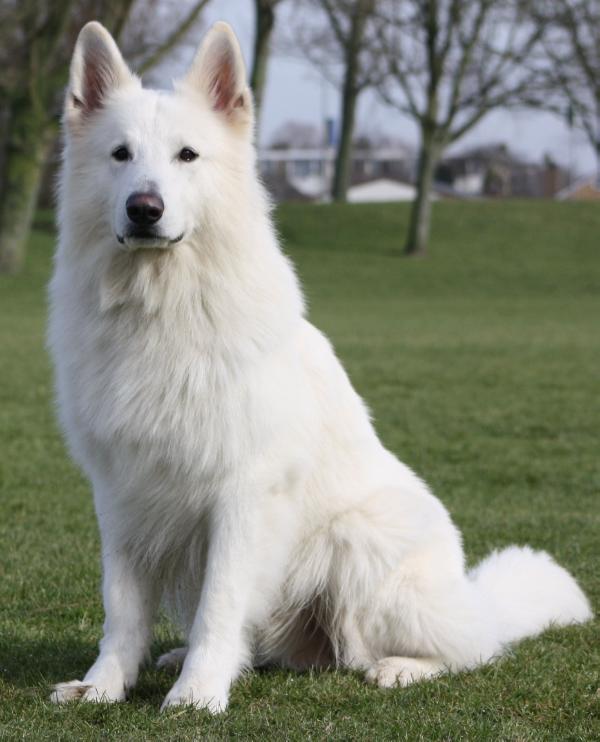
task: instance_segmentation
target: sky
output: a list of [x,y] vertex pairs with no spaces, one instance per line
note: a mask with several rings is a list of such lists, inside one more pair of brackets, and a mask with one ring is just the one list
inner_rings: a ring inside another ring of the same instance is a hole
[[[532,161],[540,161],[546,153],[563,166],[571,167],[582,176],[595,173],[595,156],[584,135],[576,130],[570,130],[560,118],[552,114],[534,111],[497,111],[490,114],[450,150],[455,152],[483,144],[504,143],[518,155]],[[338,119],[339,93],[309,62],[276,52],[271,55],[268,71],[259,134],[260,145],[267,145],[275,132],[281,125],[291,120],[308,123],[320,127],[325,118]],[[418,140],[417,130],[410,120],[382,103],[374,91],[365,91],[359,100],[356,125],[357,131],[368,133],[369,129],[389,134],[415,147]],[[205,29],[217,20],[224,20],[231,24],[238,36],[247,64],[250,65],[254,18],[253,0],[213,0],[202,15]],[[182,50],[177,66],[186,67],[195,49],[191,46]],[[279,11],[278,23],[285,23],[287,14],[284,3]],[[172,65],[169,69],[170,76],[182,71]]]

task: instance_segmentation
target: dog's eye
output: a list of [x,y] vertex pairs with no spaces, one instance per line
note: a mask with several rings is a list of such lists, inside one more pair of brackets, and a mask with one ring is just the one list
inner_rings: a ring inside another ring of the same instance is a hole
[[196,159],[197,159],[198,155],[195,151],[185,146],[179,153],[178,158],[182,161],[187,162],[191,162]]
[[123,162],[131,159],[131,155],[127,147],[123,146],[119,146],[112,152],[112,156],[116,161]]

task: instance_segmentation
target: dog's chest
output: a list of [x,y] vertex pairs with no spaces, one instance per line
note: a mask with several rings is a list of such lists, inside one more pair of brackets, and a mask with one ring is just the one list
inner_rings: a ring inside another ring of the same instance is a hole
[[126,450],[142,471],[148,466],[161,466],[209,478],[221,476],[253,448],[261,426],[260,403],[257,399],[254,367],[242,368],[231,362],[219,341],[203,337],[203,325],[183,327],[156,322],[137,323],[126,316],[119,322],[106,320],[95,328],[81,326],[76,338],[77,350],[71,347],[70,358],[64,363],[61,402],[66,408],[71,425],[89,441],[92,448],[100,447],[111,460],[119,450]]

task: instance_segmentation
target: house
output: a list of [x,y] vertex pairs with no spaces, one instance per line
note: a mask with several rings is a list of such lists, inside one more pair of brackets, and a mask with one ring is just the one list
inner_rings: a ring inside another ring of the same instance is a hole
[[[333,180],[336,153],[334,147],[312,148],[273,147],[259,150],[258,157],[259,169],[264,181],[277,199],[277,192],[286,192],[281,184],[286,183],[301,196],[317,200],[329,200]],[[405,181],[411,178],[413,167],[413,154],[408,148],[395,146],[382,148],[357,148],[353,151],[350,181],[353,185],[379,179],[391,181]]]
[[437,168],[435,180],[463,196],[552,198],[569,182],[569,174],[546,157],[542,163],[532,163],[516,155],[503,143],[469,149],[457,155],[445,157]]
[[600,190],[596,178],[584,178],[578,180],[559,191],[555,196],[556,200],[566,201],[564,200],[575,201],[596,201],[600,200]]
[[348,189],[347,196],[348,202],[353,203],[386,202],[410,201],[414,200],[416,192],[415,186],[410,184],[384,178],[380,178],[375,180],[365,182],[352,186]]

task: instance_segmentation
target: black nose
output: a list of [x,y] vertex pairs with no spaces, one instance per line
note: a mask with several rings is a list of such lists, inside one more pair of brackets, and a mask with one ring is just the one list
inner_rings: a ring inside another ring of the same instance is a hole
[[164,210],[164,202],[158,194],[150,192],[146,193],[142,192],[137,192],[130,195],[126,202],[126,209],[129,219],[134,223],[141,226],[147,226],[155,223],[160,220]]

